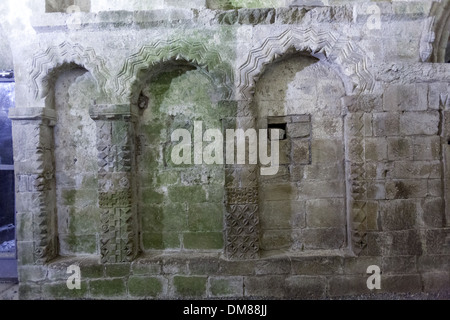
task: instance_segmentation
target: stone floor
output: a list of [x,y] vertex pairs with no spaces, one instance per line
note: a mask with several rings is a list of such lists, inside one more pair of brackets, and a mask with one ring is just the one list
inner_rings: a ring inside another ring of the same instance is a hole
[[0,282],[0,300],[18,300],[18,284],[16,283],[6,283]]

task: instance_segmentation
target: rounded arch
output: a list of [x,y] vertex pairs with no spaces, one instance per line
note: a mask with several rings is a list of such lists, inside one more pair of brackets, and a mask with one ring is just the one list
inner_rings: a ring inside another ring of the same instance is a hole
[[374,88],[375,83],[374,78],[368,69],[367,56],[356,44],[351,41],[341,41],[338,34],[331,31],[317,31],[309,27],[307,28],[293,27],[286,30],[277,36],[269,37],[250,51],[246,61],[239,69],[239,83],[238,87],[239,95],[244,99],[250,99],[255,89],[255,83],[264,72],[266,66],[291,51],[308,52],[313,56],[328,62],[335,67],[343,79],[346,87],[347,94],[352,94],[365,92],[371,92]]
[[33,57],[32,66],[32,71],[30,75],[30,88],[33,97],[37,102],[44,101],[44,106],[48,105],[48,97],[50,92],[52,79],[57,71],[65,66],[78,65],[84,68],[90,72],[96,81],[99,91],[102,95],[106,95],[106,85],[107,81],[110,76],[103,59],[97,56],[94,48],[85,48],[78,44],[73,44],[68,42],[64,42],[59,45],[50,47],[45,51],[37,54]]
[[434,2],[431,9],[426,30],[422,33],[421,50],[421,58],[423,62],[428,62],[440,63],[449,62],[446,59],[447,51],[450,35],[450,1],[443,1],[441,2]]
[[140,85],[148,76],[147,72],[162,63],[166,63],[169,61],[183,61],[188,63],[201,69],[206,76],[213,82],[220,97],[219,98],[223,100],[232,98],[233,92],[233,75],[232,70],[228,63],[224,61],[219,51],[212,48],[208,48],[201,42],[183,39],[181,40],[159,41],[142,47],[139,52],[135,53],[127,59],[115,82],[115,87],[118,98],[123,103],[128,103],[130,100],[136,103]]

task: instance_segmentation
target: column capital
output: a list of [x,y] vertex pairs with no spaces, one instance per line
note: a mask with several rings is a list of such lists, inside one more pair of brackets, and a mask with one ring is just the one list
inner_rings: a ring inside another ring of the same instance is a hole
[[56,111],[52,109],[44,107],[37,107],[17,108],[17,107],[9,110],[9,118],[14,121],[48,121],[48,126],[55,126],[57,118]]

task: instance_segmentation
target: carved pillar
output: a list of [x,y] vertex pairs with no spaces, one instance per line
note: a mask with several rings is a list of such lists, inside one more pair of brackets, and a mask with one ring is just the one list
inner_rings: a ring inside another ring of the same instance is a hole
[[366,169],[366,157],[365,152],[366,136],[372,136],[372,112],[382,104],[381,96],[375,95],[361,95],[343,97],[342,102],[348,111],[345,120],[345,134],[346,154],[345,158],[346,164],[347,204],[349,227],[348,241],[354,253],[358,255],[368,255],[368,233],[375,231],[374,226],[369,224],[369,204],[367,192],[369,178]]
[[56,114],[54,110],[35,107],[37,108],[16,108],[10,110],[10,115],[13,125],[13,133],[16,191],[16,202],[17,220],[20,228],[28,229],[26,224],[31,223],[31,230],[17,233],[19,264],[44,264],[57,256],[58,252],[56,206],[56,187],[54,171],[54,148],[53,127],[55,126]]
[[[259,217],[258,174],[259,166],[246,164],[242,165],[226,165],[226,214],[225,218],[226,228],[226,254],[228,259],[240,260],[253,259],[259,258]],[[224,132],[227,129],[255,129],[255,118],[246,116],[239,117],[239,113],[237,118],[228,119],[224,123]],[[246,149],[247,159],[246,163],[248,163],[248,144]]]
[[135,174],[136,163],[135,146],[135,123],[136,117],[131,113],[129,105],[96,105],[91,110],[91,117],[95,120],[97,127],[97,143],[99,172],[98,176],[99,184],[99,205],[101,217],[101,234],[100,239],[101,259],[102,263],[110,263],[129,262],[136,258],[139,252],[138,229]]

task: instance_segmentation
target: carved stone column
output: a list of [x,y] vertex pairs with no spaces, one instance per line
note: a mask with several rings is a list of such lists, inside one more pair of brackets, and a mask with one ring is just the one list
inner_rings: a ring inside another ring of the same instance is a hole
[[[225,178],[226,190],[226,213],[225,217],[226,229],[226,244],[225,251],[228,259],[237,260],[255,259],[259,258],[259,208],[258,185],[258,175],[259,165],[242,164],[226,165],[226,174]],[[256,128],[255,118],[251,117],[239,117],[237,121],[235,118],[229,119],[224,124],[224,132],[227,129],[242,129],[244,130]],[[246,150],[247,164],[248,162],[248,144]]]
[[24,230],[24,232],[18,232],[17,244],[18,248],[19,264],[43,264],[55,258],[58,254],[56,204],[56,192],[54,158],[54,145],[53,130],[56,120],[56,114],[53,109],[37,108],[19,108],[11,109],[9,114],[13,125],[13,135],[16,193],[16,205],[18,229]]
[[136,258],[139,252],[139,236],[137,215],[135,170],[136,166],[135,143],[135,123],[136,117],[131,113],[129,105],[96,105],[91,110],[91,117],[95,120],[97,127],[97,143],[99,172],[98,176],[99,184],[99,205],[101,217],[101,234],[100,239],[101,259],[102,263],[110,263],[129,262]]

